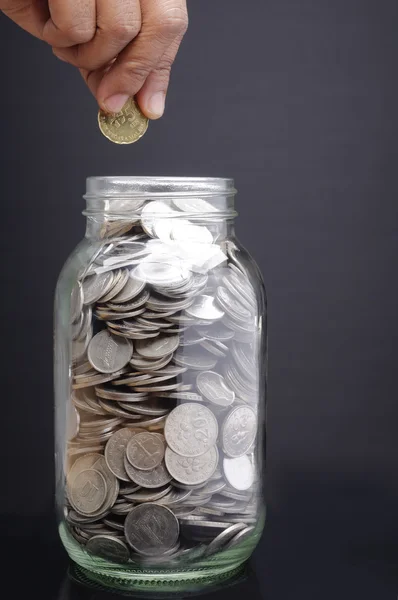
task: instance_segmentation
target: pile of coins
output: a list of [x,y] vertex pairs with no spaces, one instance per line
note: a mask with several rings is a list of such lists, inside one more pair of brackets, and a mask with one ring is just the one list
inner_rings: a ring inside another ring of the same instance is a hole
[[[134,218],[126,216],[106,222],[107,236],[76,284],[71,296],[72,393],[68,408],[68,434],[65,517],[71,534],[90,553],[122,564],[134,560],[144,564],[175,564],[235,546],[252,535],[259,513],[258,453],[259,353],[257,300],[233,242],[221,240],[216,210],[203,199],[174,199],[173,205],[158,201],[146,202],[134,200]],[[213,226],[200,224],[195,215],[214,213]],[[131,209],[131,202],[117,200],[119,213]],[[114,235],[109,238],[109,222]]]

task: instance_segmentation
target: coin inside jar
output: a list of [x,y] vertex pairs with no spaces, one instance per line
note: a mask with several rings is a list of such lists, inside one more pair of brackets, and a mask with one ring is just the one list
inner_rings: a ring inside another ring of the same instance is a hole
[[146,471],[151,470],[158,466],[163,460],[165,452],[165,445],[164,438],[161,434],[144,432],[134,435],[129,442],[126,449],[126,456],[131,465],[137,469]]

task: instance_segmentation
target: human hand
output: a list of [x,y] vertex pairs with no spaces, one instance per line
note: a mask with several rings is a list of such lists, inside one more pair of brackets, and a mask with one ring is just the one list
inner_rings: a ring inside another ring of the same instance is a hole
[[129,97],[135,96],[143,113],[151,119],[159,118],[163,113],[171,67],[188,24],[186,0],[0,0],[0,10],[25,30],[52,46],[54,54],[59,58],[79,68],[88,86],[96,97],[100,107],[107,112],[118,112]]

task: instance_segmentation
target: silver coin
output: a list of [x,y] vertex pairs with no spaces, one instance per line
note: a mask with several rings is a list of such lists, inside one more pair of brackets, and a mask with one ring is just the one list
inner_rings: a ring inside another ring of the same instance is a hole
[[[73,398],[75,403],[77,407],[81,410],[87,411],[87,413],[94,414],[98,416],[102,416],[110,419],[109,415],[107,410],[99,404],[99,400],[96,396],[93,387],[87,387],[79,390],[75,390],[73,393]],[[86,418],[84,423],[82,423],[84,429],[89,422]],[[83,393],[86,395],[77,397],[77,395]],[[85,405],[82,405],[81,402],[85,402]],[[94,419],[90,420],[94,423]]]
[[238,406],[230,411],[223,424],[221,433],[223,450],[230,458],[236,458],[244,455],[248,452],[255,440],[257,429],[257,419],[255,411],[250,406]]
[[75,363],[80,361],[86,354],[87,348],[89,344],[92,337],[92,331],[90,330],[85,338],[81,340],[76,340],[72,342],[72,361]]
[[144,381],[147,379],[151,379],[151,376],[147,374],[139,374],[139,375],[135,373],[128,373],[126,377],[120,379],[116,382],[114,382],[114,385],[123,385],[133,383],[137,383],[139,386],[139,383]]
[[188,213],[197,214],[215,213],[219,212],[218,209],[211,204],[207,201],[200,198],[173,198],[173,202],[174,206],[180,210]]
[[193,300],[189,299],[185,299],[180,300],[176,299],[168,299],[164,297],[159,297],[151,295],[147,301],[146,305],[148,309],[157,312],[163,312],[170,311],[173,313],[184,310],[192,304]]
[[103,519],[104,523],[104,524],[113,529],[124,532],[124,523],[120,523],[117,521],[108,517],[107,517]]
[[165,336],[167,335],[161,335],[155,339],[147,340],[138,340],[135,347],[138,354],[142,357],[149,359],[158,359],[174,352],[177,348],[179,344],[179,336],[175,335]]
[[[68,454],[69,458],[73,458],[90,453],[97,453],[102,451],[102,445],[97,445],[93,446],[90,442],[87,446],[83,443],[84,442],[79,440],[79,443],[81,443],[81,446],[76,448],[70,447],[68,451]],[[95,443],[99,444],[98,441]]]
[[105,503],[107,494],[107,487],[105,479],[101,473],[94,469],[86,469],[77,474],[69,486],[68,492],[70,501],[73,507],[79,514],[90,515],[97,512]]
[[97,308],[95,312],[95,316],[100,320],[106,321],[106,326],[116,329],[117,323],[113,323],[118,321],[135,317],[145,312],[144,308],[135,309],[128,312],[114,311],[106,309],[101,309]]
[[224,286],[218,286],[216,294],[217,300],[220,305],[224,311],[230,315],[234,320],[245,322],[253,320],[254,316],[252,312],[246,308],[231,294],[228,291]]
[[225,487],[218,492],[221,495],[234,500],[240,501],[244,501],[248,502],[251,498],[251,494],[247,495],[246,496],[239,492],[231,490],[231,489]]
[[172,505],[174,510],[174,506],[182,503],[190,496],[192,492],[191,490],[177,489],[174,486],[162,499],[157,502],[160,504],[169,506]]
[[79,380],[72,384],[72,389],[76,390],[94,386],[111,381],[117,378],[125,372],[123,369],[110,374],[101,374],[99,373],[95,376],[88,376],[83,380]]
[[139,420],[140,416],[125,410],[118,404],[113,401],[103,399],[99,399],[99,405],[109,414],[123,418],[130,421]]
[[217,322],[209,326],[197,327],[199,335],[203,335],[207,339],[211,341],[226,341],[234,337],[234,332],[224,326],[222,323]]
[[140,262],[134,270],[134,277],[142,281],[144,281],[157,287],[164,286],[169,287],[178,284],[186,284],[191,278],[190,270],[182,260],[172,257],[166,259],[165,257],[153,257],[153,256]]
[[120,516],[127,515],[131,510],[133,506],[133,504],[129,502],[118,502],[111,508],[111,512],[116,515]]
[[209,370],[214,368],[217,363],[217,359],[206,352],[201,351],[196,348],[188,348],[182,353],[177,352],[174,356],[174,362],[179,365],[182,366],[197,370]]
[[198,332],[192,329],[190,329],[186,331],[182,337],[181,335],[180,343],[180,347],[185,346],[190,346],[195,345],[205,340],[205,337]]
[[236,523],[224,530],[215,538],[211,541],[206,550],[205,556],[209,556],[217,552],[225,547],[225,545],[241,531],[247,528],[246,523]]
[[170,411],[170,407],[166,407],[165,405],[160,403],[159,399],[150,399],[145,402],[141,403],[119,403],[119,407],[120,406],[129,412],[133,413],[137,413],[137,415],[160,416],[166,415]]
[[211,498],[211,495],[203,496],[199,494],[194,495],[193,493],[190,498],[185,501],[185,506],[193,506],[197,508],[206,505],[210,502]]
[[126,471],[131,481],[145,488],[152,489],[161,487],[170,482],[172,478],[170,474],[169,474],[163,461],[155,468],[150,471],[146,471],[137,469],[130,464],[125,456],[124,463]]
[[185,315],[181,314],[177,314],[170,317],[167,317],[167,321],[168,321],[173,325],[181,325],[183,329],[186,326],[192,325],[196,323],[196,320],[192,317]]
[[105,448],[105,459],[108,466],[112,473],[119,479],[123,481],[129,482],[130,480],[129,476],[128,476],[124,466],[124,458],[127,446],[129,442],[134,435],[134,430],[126,428],[122,428],[115,432],[108,441]]
[[[237,333],[246,334],[247,339],[244,340],[244,343],[251,343],[253,340],[253,335],[256,329],[255,327],[255,323],[253,319],[249,319],[246,321],[237,321],[236,319],[232,319],[226,315],[223,320],[223,322],[228,328],[232,329],[235,333],[235,339],[238,340]],[[250,338],[247,334],[252,334]]]
[[225,488],[226,484],[226,482],[222,479],[218,479],[216,480],[211,480],[206,483],[201,489],[201,493],[205,495],[212,494],[210,495],[220,492]]
[[[128,301],[121,303],[116,302],[117,298],[115,298],[105,306],[100,308],[103,311],[114,312],[118,312],[124,315],[134,313],[138,316],[144,312],[143,308],[145,304],[149,297],[149,292],[146,290],[141,290],[141,292],[136,296]],[[142,282],[137,282],[137,286],[139,284],[144,287],[146,285]],[[130,280],[135,281],[137,280],[133,280],[130,276]]]
[[110,389],[102,386],[98,386],[94,388],[96,393],[99,397],[109,400],[127,402],[142,402],[148,396],[147,393],[139,393],[132,390],[128,392]]
[[140,356],[136,354],[131,360],[130,363],[136,370],[143,371],[147,371],[152,372],[164,367],[172,360],[173,356],[172,353],[159,359],[147,359]]
[[197,297],[194,303],[190,307],[186,309],[186,313],[190,316],[199,319],[209,321],[213,321],[221,319],[224,315],[224,311],[219,308],[216,303],[214,298],[208,295],[202,295]]
[[85,278],[82,285],[84,302],[85,305],[92,304],[97,301],[109,291],[112,286],[114,277],[112,271],[111,271],[98,275],[91,275]]
[[208,518],[208,515],[219,518],[224,516],[224,512],[222,510],[218,510],[211,508],[210,509],[208,505],[206,506],[200,506],[200,505],[196,507],[195,514],[201,514]]
[[141,489],[133,493],[124,495],[124,498],[131,501],[135,503],[150,502],[158,502],[159,504],[163,503],[163,498],[167,496],[172,488],[172,485],[166,485],[161,488],[154,491],[146,489]]
[[225,549],[229,549],[239,544],[252,536],[254,530],[254,526],[251,526],[247,527],[246,525],[245,529],[239,531],[234,537],[225,547]]
[[105,480],[107,488],[107,494],[105,504],[94,514],[91,516],[98,516],[110,509],[115,502],[118,495],[119,489],[118,481],[107,465],[103,455],[94,453],[90,453],[82,456],[77,459],[69,471],[67,477],[68,487],[72,481],[72,484],[77,475],[82,471],[86,469],[93,469],[99,471]]
[[131,342],[122,338],[116,338],[110,334],[108,330],[104,330],[93,337],[88,348],[88,358],[90,362],[97,371],[104,373],[113,373],[121,369],[128,364],[132,356],[133,348]]
[[[177,212],[167,204],[161,201],[156,200],[147,203],[142,209],[141,214],[141,224],[144,230],[150,237],[154,237],[158,234],[155,233],[155,226],[160,224],[167,216],[174,216]],[[167,218],[167,223],[169,220]]]
[[73,373],[74,377],[75,375],[84,374],[93,369],[89,361],[85,361],[81,363],[81,364],[73,366]]
[[176,453],[182,456],[193,457],[202,455],[214,445],[217,439],[218,431],[218,426],[217,421],[213,413],[206,407],[198,403],[185,403],[175,408],[167,417],[164,431],[167,443]]
[[165,458],[167,469],[174,479],[184,484],[193,485],[205,482],[209,479],[216,469],[218,462],[218,452],[216,446],[214,446],[200,456],[192,457],[186,457],[176,454],[169,446],[166,450]]
[[217,373],[212,371],[202,371],[197,377],[196,381],[199,392],[209,401],[218,406],[225,407],[231,405],[235,398],[235,394],[227,386],[223,377]]
[[[177,376],[173,373],[164,375],[160,375],[158,376],[156,372],[155,374],[150,374],[138,376],[135,377],[133,381],[131,377],[128,383],[129,387],[142,387],[148,385],[158,384],[161,382],[168,381],[175,378]],[[145,377],[145,379],[139,379],[139,377]]]
[[122,290],[126,283],[129,276],[129,273],[127,269],[120,269],[114,272],[114,278],[110,290],[104,295],[100,297],[100,302],[104,304],[110,301]]
[[67,438],[69,442],[79,434],[80,415],[72,401],[69,401],[68,404],[67,430]]
[[130,546],[138,553],[147,556],[161,556],[176,545],[179,535],[179,525],[178,521],[171,510],[166,507],[152,503],[142,504],[132,509],[126,518],[125,525],[125,536]]
[[[197,522],[189,520],[189,527],[201,528],[203,527],[211,529],[222,530],[227,529],[232,523],[220,521],[213,521],[207,520],[201,516],[198,516]],[[187,526],[188,524],[187,518],[183,518],[184,522],[187,521]]]
[[[210,506],[218,510],[224,510],[231,509],[235,507],[237,503],[236,500],[229,498],[216,494],[212,496]],[[234,512],[236,511],[231,511]]]
[[130,555],[129,549],[125,543],[117,537],[110,535],[94,535],[87,543],[86,548],[88,552],[106,560],[117,563],[124,563],[128,562]]
[[198,394],[189,392],[181,392],[175,391],[177,392],[162,392],[158,393],[158,396],[163,398],[167,398],[183,400],[192,402],[196,401],[201,402],[203,401],[203,397]]
[[123,420],[119,418],[112,418],[108,415],[104,418],[97,418],[91,417],[90,420],[86,420],[81,422],[81,431],[86,430],[95,430],[97,432],[105,433],[111,429],[116,427],[121,424]]
[[256,361],[254,349],[252,344],[238,344],[235,342],[233,342],[231,348],[232,355],[239,370],[243,377],[247,379],[256,379]]
[[149,431],[154,430],[163,429],[165,420],[165,416],[160,416],[162,417],[156,417],[149,419],[137,421],[138,425],[143,428],[147,428]]
[[[172,384],[168,383],[165,385],[161,384],[161,385],[157,384],[153,385],[148,385],[145,387],[138,386],[138,385],[133,388],[139,392],[143,392],[146,390],[149,392],[161,392],[179,389],[181,384],[177,382]],[[153,382],[147,382],[149,383],[147,384],[151,383]]]
[[175,365],[168,365],[163,368],[157,369],[154,371],[149,371],[150,374],[157,377],[159,376],[168,375],[173,375],[174,377],[181,374],[186,372],[187,371],[187,367],[182,367]]
[[75,510],[71,509],[66,509],[67,513],[66,518],[68,522],[77,525],[85,524],[85,525],[90,523],[91,524],[98,521],[98,517],[94,517],[85,515],[82,515],[76,512]]
[[87,539],[81,535],[76,531],[75,527],[72,527],[70,530],[71,534],[77,542],[83,546],[85,546]]
[[190,245],[198,243],[203,244],[213,244],[213,236],[207,227],[191,223],[183,218],[171,223],[170,233],[169,234],[172,240],[180,242],[188,242]]
[[223,347],[221,347],[217,346],[216,343],[206,340],[200,343],[202,348],[218,357],[225,357],[227,354],[228,350],[227,346],[225,350]]
[[254,482],[254,469],[253,464],[248,455],[244,455],[237,458],[230,458],[224,457],[223,462],[223,471],[226,479],[230,486],[237,490],[246,490],[250,489]]
[[82,314],[83,318],[82,319],[81,328],[79,333],[77,339],[81,340],[87,337],[87,335],[92,336],[92,310],[91,306],[87,306],[83,312]]
[[158,466],[163,460],[165,452],[165,443],[164,438],[161,434],[143,432],[136,435],[129,441],[126,450],[126,456],[131,465],[137,469],[148,471],[152,470]]
[[83,306],[83,292],[82,287],[80,282],[78,281],[73,288],[71,294],[71,322],[73,323],[77,321],[80,316]]
[[231,294],[235,297],[237,301],[253,314],[257,312],[255,295],[248,281],[231,271],[230,273],[222,278],[223,284]]
[[[130,480],[129,483],[122,483],[120,486],[120,495],[133,493],[141,489],[139,485],[133,484]],[[133,431],[137,430],[133,427]],[[136,432],[142,432],[142,430],[138,431]]]

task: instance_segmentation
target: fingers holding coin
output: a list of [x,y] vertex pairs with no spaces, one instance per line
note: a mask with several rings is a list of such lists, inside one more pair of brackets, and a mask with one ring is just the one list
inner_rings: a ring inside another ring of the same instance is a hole
[[[109,112],[118,112],[130,96],[135,96],[142,87],[150,74],[155,71],[170,47],[179,43],[187,28],[188,20],[185,0],[141,0],[142,24],[140,33],[119,55],[115,62],[103,78],[100,84],[96,95],[101,107]],[[155,92],[150,98],[145,95],[141,96],[140,108],[145,115],[150,118],[159,118],[163,113],[164,108],[165,92]]]
[[[97,98],[100,108],[106,113],[118,114],[131,97],[137,96],[138,105],[145,116],[151,119],[159,118],[163,113],[171,66],[175,58],[188,23],[186,0],[103,0],[96,0],[96,29],[91,38],[82,43],[77,43],[69,47],[54,47],[56,56],[78,67],[92,92]],[[91,0],[84,0],[88,4]]]

